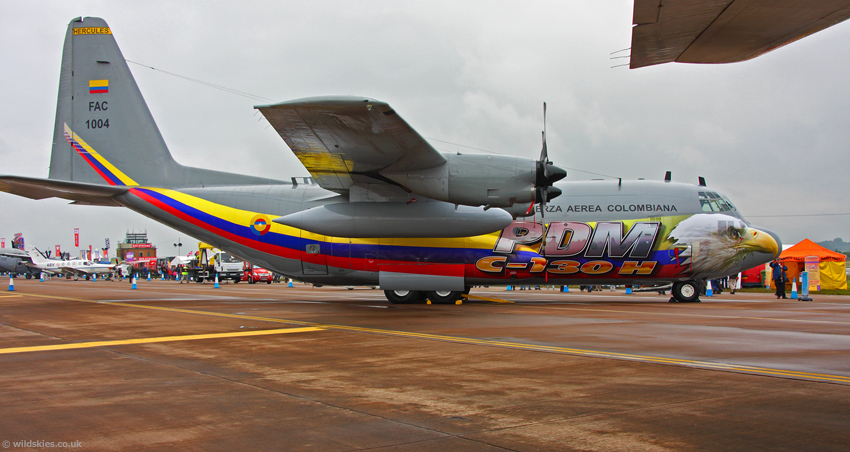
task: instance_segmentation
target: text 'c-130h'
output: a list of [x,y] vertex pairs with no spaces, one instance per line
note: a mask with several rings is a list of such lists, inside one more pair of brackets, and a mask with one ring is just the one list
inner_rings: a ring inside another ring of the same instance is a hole
[[545,146],[539,160],[516,157],[438,153],[386,103],[362,97],[309,98],[257,107],[311,174],[313,178],[278,180],[184,166],[173,160],[105,20],[91,17],[70,22],[65,40],[49,177],[45,179],[0,175],[0,190],[35,199],[58,197],[89,205],[124,206],[252,263],[294,279],[317,284],[381,286],[391,302],[453,302],[475,285],[524,284],[673,284],[674,297],[680,301],[696,301],[701,280],[732,274],[772,260],[782,247],[775,234],[747,223],[727,198],[704,186],[664,181],[562,181],[566,173],[549,162]]

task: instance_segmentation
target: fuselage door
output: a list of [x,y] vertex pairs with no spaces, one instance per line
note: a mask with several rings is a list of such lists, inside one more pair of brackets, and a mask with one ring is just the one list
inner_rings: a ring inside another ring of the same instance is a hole
[[302,270],[305,275],[324,275],[328,274],[327,261],[328,244],[324,240],[325,236],[317,236],[310,234],[312,238],[301,237],[301,254]]

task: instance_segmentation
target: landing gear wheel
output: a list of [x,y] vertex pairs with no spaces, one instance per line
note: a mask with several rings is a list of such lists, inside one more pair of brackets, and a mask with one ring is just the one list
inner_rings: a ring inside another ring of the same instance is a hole
[[425,293],[419,291],[397,290],[385,290],[384,292],[387,299],[394,304],[409,304],[423,301]]
[[678,282],[673,284],[672,291],[673,298],[680,303],[685,303],[700,302],[699,297],[699,284],[695,281],[685,281],[683,282]]
[[463,291],[430,291],[426,293],[428,298],[432,303],[439,304],[449,304],[454,303],[461,298],[464,293]]

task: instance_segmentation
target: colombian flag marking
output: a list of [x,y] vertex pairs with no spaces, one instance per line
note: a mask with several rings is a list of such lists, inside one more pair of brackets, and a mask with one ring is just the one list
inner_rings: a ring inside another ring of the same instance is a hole
[[89,94],[108,93],[109,91],[109,80],[89,80]]

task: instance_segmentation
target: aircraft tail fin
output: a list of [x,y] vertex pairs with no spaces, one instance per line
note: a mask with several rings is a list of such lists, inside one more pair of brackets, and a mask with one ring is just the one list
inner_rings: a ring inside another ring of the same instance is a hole
[[189,167],[178,164],[169,151],[107,23],[100,17],[75,18],[69,23],[64,44],[49,179],[121,186],[150,185],[169,188],[196,186],[266,184],[279,182],[268,179]]
[[34,264],[41,264],[47,262],[47,259],[33,246],[29,246],[27,249],[27,254],[31,259]]

